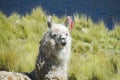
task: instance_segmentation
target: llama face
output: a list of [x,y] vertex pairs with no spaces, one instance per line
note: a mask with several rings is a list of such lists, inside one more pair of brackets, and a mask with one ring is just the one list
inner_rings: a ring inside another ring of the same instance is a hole
[[66,46],[69,35],[68,30],[64,25],[58,24],[54,24],[50,29],[50,35],[52,39],[54,39],[55,42],[57,46],[61,48],[65,46]]
[[48,21],[47,22],[49,30],[48,30],[50,34],[51,39],[55,41],[54,42],[59,48],[63,48],[64,47],[69,43],[70,37],[68,29],[64,24],[56,24],[52,22],[52,18],[50,17],[48,17]]

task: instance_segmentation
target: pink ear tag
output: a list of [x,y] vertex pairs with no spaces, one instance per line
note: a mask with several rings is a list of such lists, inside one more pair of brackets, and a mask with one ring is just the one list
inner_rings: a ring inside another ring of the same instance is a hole
[[71,33],[74,26],[74,23],[71,17],[69,21],[70,27],[70,28]]

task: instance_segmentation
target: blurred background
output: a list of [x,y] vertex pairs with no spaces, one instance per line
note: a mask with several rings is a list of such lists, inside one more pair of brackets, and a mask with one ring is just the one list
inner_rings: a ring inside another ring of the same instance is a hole
[[63,16],[64,15],[72,15],[77,13],[86,15],[92,18],[93,21],[98,22],[99,20],[103,20],[108,28],[111,29],[113,28],[114,24],[114,23],[119,22],[120,22],[120,0],[56,0],[58,1],[54,0],[49,1],[51,0],[0,0],[0,11],[1,11],[8,16],[12,13],[15,12],[20,13],[18,14],[24,15],[25,13],[29,13],[33,10],[32,9],[38,6],[40,6],[49,14],[53,14],[59,17]]

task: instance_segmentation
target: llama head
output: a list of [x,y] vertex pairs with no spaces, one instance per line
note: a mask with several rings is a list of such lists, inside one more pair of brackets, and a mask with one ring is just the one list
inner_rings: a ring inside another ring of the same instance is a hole
[[50,36],[55,42],[59,48],[62,48],[68,44],[69,44],[70,36],[67,26],[63,24],[59,24],[53,23],[52,18],[53,17],[49,16],[47,22],[49,30],[48,30],[50,34]]

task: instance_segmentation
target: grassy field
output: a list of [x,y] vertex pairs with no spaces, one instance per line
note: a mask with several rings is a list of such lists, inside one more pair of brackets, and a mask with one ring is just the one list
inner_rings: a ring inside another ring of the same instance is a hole
[[[72,48],[71,59],[70,61],[68,75],[69,73],[70,80],[120,80],[120,24],[116,23],[114,29],[112,30],[108,30],[105,26],[104,22],[102,21],[97,22],[99,23],[94,23],[90,18],[84,15],[74,14],[75,23],[72,33],[71,31],[72,41]],[[17,72],[29,72],[33,70],[34,68],[36,57],[38,54],[39,42],[47,29],[46,21],[47,17],[46,13],[40,8],[35,8],[31,13],[24,15],[26,16],[21,16],[17,13],[13,13],[11,16],[7,17],[2,13],[0,11],[0,70],[14,71]],[[60,23],[65,20],[66,15],[60,18],[53,16],[53,20]]]

